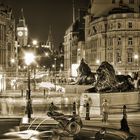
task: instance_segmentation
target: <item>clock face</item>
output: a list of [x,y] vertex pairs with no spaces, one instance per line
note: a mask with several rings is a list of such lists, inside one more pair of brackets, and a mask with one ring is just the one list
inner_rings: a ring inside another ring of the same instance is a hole
[[23,32],[21,31],[19,31],[18,34],[18,36],[23,36]]

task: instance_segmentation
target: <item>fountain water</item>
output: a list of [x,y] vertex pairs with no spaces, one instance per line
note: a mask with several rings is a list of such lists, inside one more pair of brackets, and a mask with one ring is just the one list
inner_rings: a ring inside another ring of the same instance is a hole
[[38,118],[35,118],[29,126],[27,130],[29,130],[33,124]]
[[44,120],[40,122],[38,126],[37,126],[35,130],[37,130],[41,124],[47,120],[48,118],[47,119],[45,118]]

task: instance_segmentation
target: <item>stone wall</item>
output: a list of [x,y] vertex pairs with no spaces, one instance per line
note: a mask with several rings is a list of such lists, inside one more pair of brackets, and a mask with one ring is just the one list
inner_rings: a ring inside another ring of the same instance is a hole
[[101,106],[103,102],[104,99],[107,99],[108,103],[109,103],[110,109],[109,113],[118,113],[122,112],[122,108],[124,104],[125,105],[132,111],[134,111],[135,110],[137,106],[139,106],[140,101],[139,97],[140,95],[138,91],[134,91],[136,92],[125,92],[109,93],[82,93],[80,99],[80,113],[81,117],[85,117],[85,110],[86,112],[85,105],[88,101],[89,102],[90,108],[90,116],[92,117],[97,115],[101,115],[102,111],[101,110]]

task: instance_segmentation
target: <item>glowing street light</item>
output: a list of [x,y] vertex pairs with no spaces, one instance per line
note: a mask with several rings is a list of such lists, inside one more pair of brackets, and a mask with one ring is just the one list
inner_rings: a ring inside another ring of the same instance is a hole
[[98,58],[96,61],[96,64],[100,65],[98,64],[100,64],[100,60]]
[[134,56],[135,61],[136,60],[138,59],[138,55],[136,53]]
[[56,90],[56,63],[57,59],[55,57],[54,59],[54,65],[53,63],[52,68],[55,68],[54,72],[55,80],[55,92]]
[[12,58],[11,61],[11,63],[15,63],[15,59]]
[[33,61],[34,63],[35,58],[34,54],[30,52],[29,53],[25,53],[24,59],[26,64],[27,64],[28,67]]
[[49,54],[48,51],[47,53],[46,51],[45,56],[47,56],[48,58]]
[[37,45],[38,43],[38,41],[37,40],[33,40],[32,43],[33,45]]
[[135,63],[134,61],[136,68],[138,65],[138,58],[139,58],[138,54],[136,54],[134,55],[134,59]]
[[52,67],[55,68],[55,65],[53,63]]
[[63,68],[63,64],[61,62],[60,67]]

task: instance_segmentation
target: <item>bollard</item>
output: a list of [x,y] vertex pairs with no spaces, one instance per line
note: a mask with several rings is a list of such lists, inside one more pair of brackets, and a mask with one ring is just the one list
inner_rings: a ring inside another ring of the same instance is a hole
[[46,97],[46,92],[44,88],[44,97]]
[[73,106],[73,115],[76,115],[76,103],[74,101]]
[[21,97],[25,96],[24,95],[23,92],[23,88],[21,91]]
[[86,115],[85,120],[90,120],[90,116],[89,118],[90,112],[89,103],[87,103],[86,106]]

